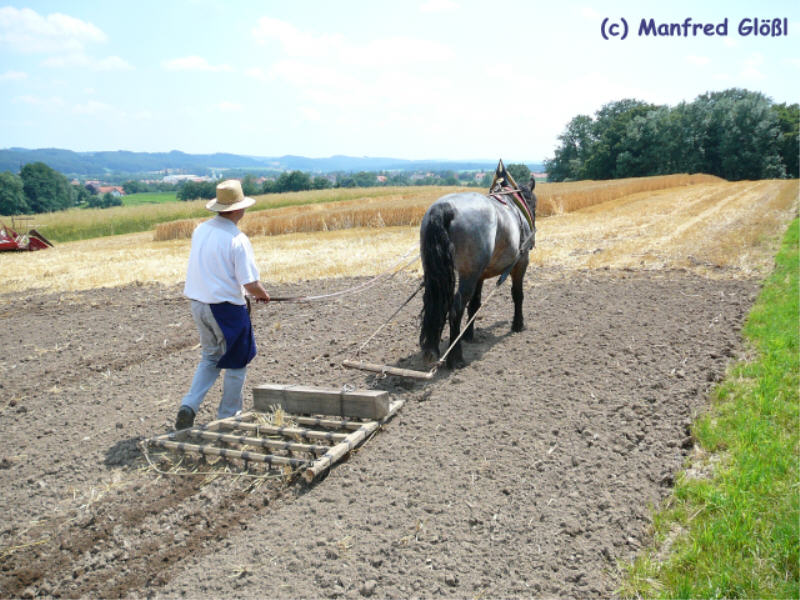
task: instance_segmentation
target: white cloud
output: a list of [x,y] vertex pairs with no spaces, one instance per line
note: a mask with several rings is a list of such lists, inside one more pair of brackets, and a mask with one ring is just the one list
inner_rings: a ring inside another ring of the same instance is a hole
[[300,113],[305,120],[312,121],[322,121],[322,116],[319,110],[311,107],[300,107],[299,110]]
[[785,58],[784,62],[796,68],[800,68],[800,58]]
[[53,96],[48,98],[44,98],[30,95],[21,95],[13,98],[13,102],[46,108],[55,108],[63,106],[64,102],[63,99],[57,96]]
[[265,61],[257,68],[246,69],[245,73],[250,77],[279,85],[284,91],[297,97],[296,118],[302,121],[322,121],[335,127],[337,120],[386,122],[388,113],[400,115],[397,127],[403,128],[412,119],[426,110],[447,113],[456,105],[463,104],[463,84],[458,84],[442,70],[455,55],[451,47],[438,41],[401,36],[378,38],[357,42],[337,34],[302,30],[287,22],[265,16],[258,20],[252,31],[254,40],[268,49],[271,64]]
[[42,65],[53,68],[79,68],[88,69],[94,71],[126,71],[133,70],[133,67],[125,60],[117,56],[111,56],[100,59],[88,56],[80,51],[73,53],[49,57],[42,62]]
[[705,56],[691,55],[687,55],[685,58],[688,63],[698,66],[705,66],[710,64],[711,60],[709,57]]
[[589,6],[582,6],[579,11],[580,16],[586,19],[593,20],[597,20],[601,19],[601,15],[593,8]]
[[25,79],[29,76],[24,72],[10,70],[4,73],[0,74],[0,81],[5,81],[20,80]]
[[165,69],[169,71],[188,71],[211,72],[228,72],[232,71],[231,67],[225,64],[219,65],[211,65],[205,58],[194,55],[192,56],[182,57],[163,61],[162,64]]
[[458,8],[458,4],[457,4],[451,0],[426,0],[420,7],[420,11],[424,13],[439,13],[452,11]]
[[259,67],[254,67],[245,69],[244,73],[246,76],[259,81],[266,82],[271,80],[271,78],[264,70]]
[[765,78],[765,75],[761,72],[760,68],[764,61],[764,56],[760,53],[757,52],[750,55],[743,63],[743,67],[741,73],[742,76],[748,79],[755,80],[761,80]]
[[234,102],[228,101],[223,101],[214,106],[215,108],[223,112],[242,112],[243,108],[242,104]]
[[78,114],[93,116],[97,116],[103,114],[113,114],[121,116],[123,114],[119,110],[108,104],[94,100],[90,100],[83,104],[76,105],[73,107],[73,111]]
[[357,44],[349,41],[339,34],[315,34],[299,30],[292,24],[269,17],[262,17],[251,32],[257,43],[264,44],[275,41],[279,43],[286,55],[292,58],[313,58],[333,65],[362,66],[377,66],[389,64],[396,68],[398,63],[404,64],[448,60],[456,56],[451,47],[439,42],[400,36],[372,40],[365,44]]
[[95,69],[101,71],[109,71],[132,70],[133,68],[127,61],[117,56],[109,56],[105,58],[95,61],[94,66]]
[[18,9],[10,6],[0,8],[0,44],[4,44],[21,53],[51,53],[73,51],[84,48],[87,44],[107,42],[107,37],[104,32],[91,23],[59,13],[43,16],[29,8]]

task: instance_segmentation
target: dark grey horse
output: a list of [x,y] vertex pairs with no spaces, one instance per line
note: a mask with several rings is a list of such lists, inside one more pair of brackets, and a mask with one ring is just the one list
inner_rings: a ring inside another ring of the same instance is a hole
[[[425,360],[430,363],[440,360],[439,344],[445,323],[449,318],[451,343],[459,335],[466,302],[469,318],[480,308],[483,282],[488,278],[511,275],[514,306],[512,331],[518,332],[524,329],[522,308],[523,296],[522,281],[529,263],[528,252],[535,244],[535,221],[536,197],[533,192],[535,181],[532,176],[530,182],[519,187],[515,203],[509,189],[494,198],[472,192],[449,194],[438,199],[428,210],[422,220],[420,234],[421,254],[424,273],[424,292],[420,344]],[[446,358],[448,368],[459,368],[465,366],[460,341]],[[463,334],[464,341],[472,341],[474,334],[474,322]],[[497,174],[506,174],[501,162]],[[526,217],[524,208],[528,209],[531,223]],[[456,271],[458,275],[458,286],[456,290]],[[514,181],[506,176],[505,181]],[[526,206],[519,204],[520,199]]]

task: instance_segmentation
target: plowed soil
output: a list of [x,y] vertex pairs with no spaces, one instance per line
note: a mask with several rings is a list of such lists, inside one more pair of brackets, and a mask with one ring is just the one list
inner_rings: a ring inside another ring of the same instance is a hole
[[[344,370],[338,364],[416,288],[416,279],[399,277],[362,294],[325,303],[258,306],[253,316],[260,353],[249,370],[248,386],[269,382],[385,389],[408,402],[378,435],[315,484],[249,480],[227,476],[162,476],[147,467],[137,443],[170,428],[199,356],[196,335],[180,286],[144,285],[45,295],[28,292],[0,296],[4,355],[0,359],[0,597],[392,597],[608,597],[617,586],[617,560],[630,558],[648,540],[649,510],[670,492],[674,475],[694,449],[688,426],[740,347],[739,329],[759,287],[757,279],[707,279],[685,271],[549,271],[538,266],[528,273],[525,305],[526,331],[512,335],[510,287],[502,288],[480,313],[475,342],[464,349],[469,366],[423,383]],[[370,360],[418,369],[416,302],[367,349]],[[333,291],[363,280],[333,280],[269,286],[274,294]],[[197,422],[213,420],[220,391],[217,385],[204,403]]]

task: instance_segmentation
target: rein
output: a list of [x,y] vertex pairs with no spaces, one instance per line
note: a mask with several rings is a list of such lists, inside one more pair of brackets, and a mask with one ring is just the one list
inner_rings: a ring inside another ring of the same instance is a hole
[[[372,287],[383,280],[392,278],[401,271],[407,268],[419,259],[418,253],[409,261],[401,265],[406,258],[418,249],[416,243],[395,263],[383,272],[364,282],[355,286],[334,292],[320,295],[280,296],[270,296],[270,302],[308,302],[317,301],[350,294],[362,291]],[[249,296],[245,296],[249,303]]]

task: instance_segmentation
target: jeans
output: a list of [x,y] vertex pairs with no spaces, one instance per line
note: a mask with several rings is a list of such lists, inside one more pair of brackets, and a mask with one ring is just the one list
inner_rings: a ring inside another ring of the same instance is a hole
[[[205,396],[219,376],[222,369],[217,368],[216,364],[225,352],[226,346],[225,339],[212,313],[209,305],[195,300],[191,300],[191,312],[199,331],[202,350],[202,357],[195,372],[189,392],[182,399],[181,406],[189,406],[196,415]],[[222,398],[218,407],[217,418],[221,419],[233,416],[242,409],[243,399],[242,392],[245,380],[247,367],[239,369],[225,369]]]

